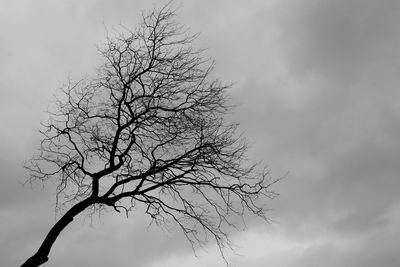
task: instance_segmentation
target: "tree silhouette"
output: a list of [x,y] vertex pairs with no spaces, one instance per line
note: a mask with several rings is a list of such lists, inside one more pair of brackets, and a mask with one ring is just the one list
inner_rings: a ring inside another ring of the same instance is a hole
[[94,77],[68,83],[56,100],[56,108],[50,112],[48,122],[43,124],[42,137],[38,153],[26,165],[30,173],[29,182],[53,180],[57,181],[56,207],[67,209],[48,233],[37,252],[21,266],[38,266],[47,262],[51,247],[62,230],[79,214],[86,210],[95,211],[112,208],[117,212],[124,211],[128,215],[133,207],[140,204],[145,207],[145,211],[158,226],[176,222],[193,246],[205,244],[211,235],[219,247],[224,258],[222,249],[230,245],[226,230],[236,226],[236,218],[242,218],[248,211],[267,220],[263,207],[264,199],[276,196],[269,188],[276,180],[270,180],[267,172],[247,163],[245,156],[247,146],[243,139],[234,132],[238,124],[228,122],[224,117],[233,107],[227,102],[226,90],[230,87],[211,77],[214,63],[203,56],[203,51],[194,47],[193,42],[198,35],[190,35],[183,26],[176,22],[176,11],[168,5],[142,15],[142,21],[134,31],[124,29],[108,37],[104,45],[99,49],[103,62]]

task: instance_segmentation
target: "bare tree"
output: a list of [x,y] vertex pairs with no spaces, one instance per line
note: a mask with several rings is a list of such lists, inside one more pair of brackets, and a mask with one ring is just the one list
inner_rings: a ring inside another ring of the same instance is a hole
[[111,208],[118,212],[123,211],[128,215],[135,205],[141,204],[154,222],[162,225],[176,222],[193,246],[205,244],[211,236],[218,245],[223,257],[223,249],[230,245],[226,230],[236,226],[237,220],[249,212],[266,219],[262,205],[264,197],[271,198],[275,195],[269,188],[276,181],[269,179],[266,170],[257,171],[256,165],[249,165],[245,159],[246,143],[235,132],[237,124],[227,122],[225,116],[232,108],[228,103],[226,93],[228,86],[211,77],[213,62],[203,57],[203,51],[195,48],[193,42],[198,35],[190,35],[186,29],[176,22],[176,12],[168,5],[160,9],[144,14],[141,23],[133,32],[125,28],[107,39],[106,43],[99,50],[104,60],[95,77],[67,83],[56,101],[56,107],[43,127],[40,151],[26,165],[30,172],[29,182],[53,180],[57,181],[57,207],[63,207],[67,210],[50,230],[37,252],[21,266],[38,266],[46,262],[51,248],[61,231],[79,214],[86,210],[94,211]]

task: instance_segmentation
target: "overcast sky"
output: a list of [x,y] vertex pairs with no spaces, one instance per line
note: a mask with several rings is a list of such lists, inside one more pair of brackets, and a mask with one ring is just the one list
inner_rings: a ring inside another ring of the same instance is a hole
[[[241,124],[240,131],[246,135],[251,145],[250,158],[268,165],[274,177],[287,176],[276,187],[280,197],[268,203],[273,224],[251,219],[246,230],[233,234],[232,239],[236,245],[236,254],[228,254],[229,261],[236,267],[320,267],[347,266],[351,267],[400,266],[400,107],[400,1],[334,0],[271,1],[267,0],[192,0],[175,2],[179,7],[179,20],[196,32],[202,32],[198,42],[217,63],[215,75],[224,81],[236,83],[231,91],[232,98],[238,105],[233,118]],[[0,266],[17,266],[34,253],[54,221],[54,192],[51,186],[30,188],[20,186],[27,176],[22,167],[23,161],[33,154],[38,143],[40,121],[46,119],[45,111],[57,89],[69,75],[76,78],[93,72],[98,62],[96,47],[104,41],[105,27],[121,23],[129,27],[135,26],[141,10],[160,5],[166,1],[124,0],[59,0],[0,0]],[[148,219],[139,213],[127,220],[124,216],[111,213],[92,221],[83,217],[65,230],[56,242],[46,266],[95,266],[136,267],[224,266],[216,248],[212,243],[195,257],[188,243],[179,231],[163,232],[154,226],[147,229]]]

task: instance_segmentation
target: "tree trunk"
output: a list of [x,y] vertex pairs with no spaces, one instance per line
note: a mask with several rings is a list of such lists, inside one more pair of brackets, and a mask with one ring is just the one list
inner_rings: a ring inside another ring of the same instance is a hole
[[48,257],[51,248],[53,244],[61,232],[68,224],[72,222],[74,217],[91,205],[95,203],[92,199],[88,198],[80,202],[75,205],[64,214],[56,223],[51,229],[45,238],[37,252],[26,261],[21,267],[36,267],[41,265],[48,261]]

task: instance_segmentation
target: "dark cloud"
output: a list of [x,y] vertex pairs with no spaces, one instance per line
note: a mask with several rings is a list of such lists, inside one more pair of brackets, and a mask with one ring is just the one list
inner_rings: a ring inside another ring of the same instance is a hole
[[380,67],[381,64],[392,64],[397,59],[393,58],[393,53],[398,46],[400,39],[397,24],[400,10],[398,1],[384,1],[380,2],[370,1],[318,1],[306,1],[301,3],[291,4],[289,8],[283,7],[287,13],[282,19],[284,28],[282,35],[282,43],[288,50],[288,54],[295,72],[301,71],[301,76],[308,72],[314,72],[326,75],[333,76],[337,83],[342,83],[351,80],[355,83],[358,79],[363,79],[366,69]]
[[[374,266],[392,260],[392,265],[398,264],[398,258],[390,255],[392,246],[398,242],[398,235],[394,236],[388,248],[379,252],[370,251],[371,242],[351,242],[347,252],[340,248],[346,244],[346,237],[350,235],[357,239],[371,232],[384,235],[384,227],[393,227],[393,218],[386,216],[393,204],[400,202],[395,189],[400,186],[397,175],[400,170],[396,162],[398,156],[398,78],[396,72],[400,62],[395,56],[400,38],[397,31],[398,9],[396,2],[385,1],[383,5],[361,1],[344,2],[310,1],[291,5],[281,4],[275,8],[280,11],[277,16],[279,37],[275,40],[277,53],[268,51],[262,58],[273,58],[276,54],[281,61],[277,69],[263,69],[267,73],[272,73],[267,81],[262,78],[241,84],[242,88],[237,97],[244,103],[240,108],[242,127],[255,145],[254,156],[267,159],[275,174],[289,170],[290,174],[277,188],[282,194],[274,208],[289,237],[297,236],[303,239],[305,244],[327,234],[317,231],[321,228],[334,237],[336,244],[332,245],[329,240],[319,247],[312,246],[304,258],[304,264],[291,263],[283,266],[339,266],[352,262],[351,266]],[[367,257],[374,264],[366,265],[366,261],[360,259],[363,252],[374,256]]]

